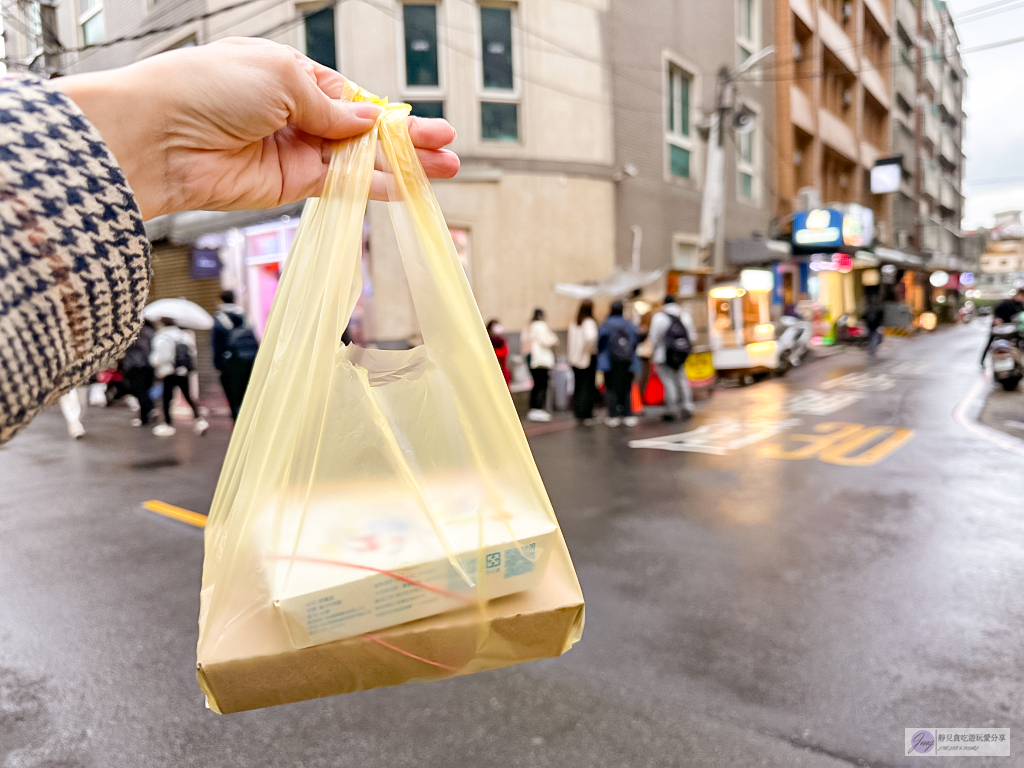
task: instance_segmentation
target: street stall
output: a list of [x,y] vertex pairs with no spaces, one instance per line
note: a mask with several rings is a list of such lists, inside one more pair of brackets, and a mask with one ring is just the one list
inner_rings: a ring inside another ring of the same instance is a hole
[[779,364],[774,325],[771,320],[770,308],[771,296],[774,286],[774,275],[772,270],[741,270],[740,280],[717,285],[709,290],[709,337],[714,367],[720,374],[735,375],[748,384],[754,374],[775,370]]

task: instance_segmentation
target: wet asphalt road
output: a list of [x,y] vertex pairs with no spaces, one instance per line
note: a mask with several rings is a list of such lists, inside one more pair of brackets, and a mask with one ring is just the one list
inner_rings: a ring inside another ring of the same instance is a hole
[[[953,410],[978,381],[977,355],[985,330],[978,324],[911,340],[887,340],[876,364],[867,367],[863,352],[853,349],[752,387],[720,390],[685,427],[651,420],[634,429],[580,428],[555,422],[530,437],[588,598],[583,642],[564,657],[444,682],[381,690],[224,717],[207,712],[193,678],[202,531],[140,510],[139,502],[151,497],[204,512],[209,502],[229,431],[219,422],[202,440],[184,432],[167,442],[128,427],[125,409],[86,412],[87,438],[70,442],[58,411],[48,412],[0,453],[0,768],[298,767],[511,766],[912,766],[902,755],[905,726],[1006,726],[1024,740],[1024,476],[1023,455],[957,423]],[[892,427],[873,433],[878,463],[857,467],[858,450],[812,443],[837,434],[870,437],[852,425]],[[700,431],[665,445],[681,450],[629,447],[629,440],[654,439],[686,430]],[[947,759],[944,765],[1023,765],[1024,758]]]

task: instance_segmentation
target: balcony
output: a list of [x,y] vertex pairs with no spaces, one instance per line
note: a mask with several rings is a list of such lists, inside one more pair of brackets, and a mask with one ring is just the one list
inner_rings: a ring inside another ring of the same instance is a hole
[[923,165],[923,192],[934,199],[938,200],[941,193],[941,174],[935,162],[931,160],[926,160]]
[[941,131],[941,122],[934,107],[926,104],[922,108],[924,119],[924,137],[928,140],[935,146],[939,146]]
[[941,187],[939,201],[941,206],[952,211],[956,210],[959,195],[955,190],[951,182],[947,179],[943,178],[941,182]]
[[943,129],[941,132],[941,137],[939,146],[940,150],[940,155],[951,165],[956,166],[959,162],[959,152],[953,139],[948,130]]
[[895,76],[897,93],[910,105],[915,104],[916,86],[916,76],[914,70],[901,60],[896,67],[896,72]]
[[941,102],[947,113],[954,117],[959,117],[959,102],[948,80],[944,80],[942,87]]
[[821,107],[818,118],[819,136],[823,142],[853,162],[858,162],[858,144],[852,131],[840,117]]
[[939,63],[936,59],[937,54],[935,48],[926,48],[924,52],[924,80],[932,87],[933,93],[939,93],[941,86],[941,75]]
[[797,84],[790,84],[790,115],[792,123],[808,133],[813,135],[816,131],[813,108],[809,97]]
[[914,39],[917,33],[917,8],[911,0],[896,0],[896,17],[898,22],[904,29],[910,38]]

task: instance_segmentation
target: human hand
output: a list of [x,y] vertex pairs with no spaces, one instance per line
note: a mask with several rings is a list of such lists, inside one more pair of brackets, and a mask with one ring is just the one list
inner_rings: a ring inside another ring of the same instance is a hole
[[[229,38],[208,45],[166,52],[120,69],[68,76],[54,81],[82,110],[98,130],[125,172],[144,219],[179,210],[271,208],[321,193],[334,142],[368,131],[381,111],[376,105],[340,101],[346,79],[287,46],[256,38]],[[428,177],[449,179],[459,170],[458,156],[443,148],[454,140],[455,131],[445,120],[410,117],[409,132]],[[387,199],[383,177],[378,169],[371,188],[371,198]]]

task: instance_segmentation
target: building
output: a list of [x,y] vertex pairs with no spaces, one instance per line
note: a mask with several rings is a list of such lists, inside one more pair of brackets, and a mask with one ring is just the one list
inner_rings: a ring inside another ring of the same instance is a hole
[[[484,316],[501,318],[511,330],[523,326],[534,306],[545,306],[554,327],[566,327],[576,304],[554,293],[554,283],[602,278],[613,270],[615,225],[610,90],[603,55],[601,8],[553,0],[498,6],[458,0],[442,3],[363,0],[297,6],[290,2],[258,0],[240,5],[219,0],[91,0],[85,13],[81,2],[60,6],[61,35],[66,49],[158,29],[153,35],[64,57],[67,72],[116,66],[168,49],[238,35],[267,37],[296,47],[379,95],[411,103],[416,114],[447,117],[459,133],[453,148],[464,163],[457,178],[433,185]],[[265,317],[301,206],[268,212],[182,214],[153,228],[154,235],[174,241],[217,248],[257,318]],[[370,203],[364,240],[364,297],[358,318],[363,339],[390,346],[416,338],[418,330],[386,204]],[[93,37],[98,24],[104,33]]]
[[[713,278],[713,264],[700,249],[701,212],[706,182],[708,118],[715,112],[718,81],[714,74],[721,66],[732,70],[772,41],[772,6],[767,0],[726,0],[700,3],[660,0],[639,4],[620,1],[610,2],[605,27],[612,82],[616,190],[615,201],[616,256],[621,267],[635,267],[669,270],[669,287],[679,292],[702,330],[707,324],[707,291]],[[746,133],[729,131],[725,139],[724,230],[728,240],[725,254],[755,251],[758,262],[771,260],[766,243],[776,202],[774,86],[756,70],[736,81],[736,113],[744,109],[751,120]],[[652,293],[663,292],[665,285],[652,286]],[[734,273],[739,266],[730,262],[726,271]]]
[[[978,258],[978,274],[976,278],[975,297],[984,300],[997,301],[1008,297],[1024,285],[1024,229],[1021,222],[1021,211],[1014,210],[997,213],[995,217],[995,225],[991,230],[982,233],[984,246],[983,251]],[[978,235],[965,237],[965,245],[970,246]]]
[[966,74],[958,52],[959,41],[947,5],[940,0],[895,0],[895,35],[892,55],[894,107],[891,135],[894,155],[903,157],[903,182],[893,198],[894,247],[919,255],[928,269],[959,271],[973,268],[970,261],[965,261],[960,227],[964,205],[962,186],[965,160],[962,149],[966,117],[962,105]]

